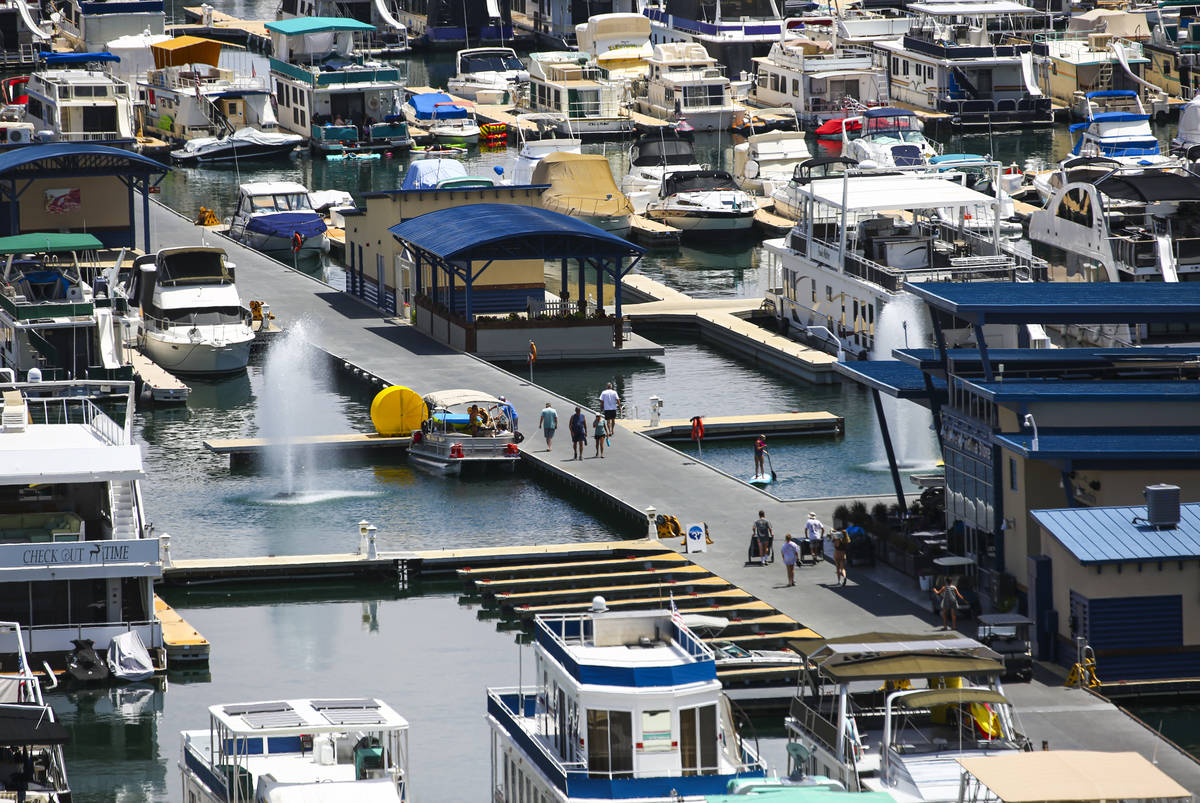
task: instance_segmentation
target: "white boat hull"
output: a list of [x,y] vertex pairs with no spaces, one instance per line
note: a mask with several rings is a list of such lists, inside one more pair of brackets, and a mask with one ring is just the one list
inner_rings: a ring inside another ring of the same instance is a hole
[[160,333],[147,331],[143,333],[141,340],[142,348],[155,363],[168,371],[186,374],[216,374],[231,373],[243,370],[248,365],[253,334],[243,340],[219,342],[205,341],[193,342],[186,337],[186,331],[182,337],[163,338]]
[[668,109],[641,101],[642,111],[650,116],[666,121],[672,121],[681,116],[694,130],[703,132],[728,130],[738,110],[732,107],[701,110],[684,111],[677,115],[673,109]]
[[627,134],[633,131],[633,121],[627,117],[617,117],[619,118],[573,119],[568,126],[565,122],[558,125],[556,130],[564,136],[578,136],[620,134]]
[[645,215],[652,220],[679,228],[685,232],[698,233],[748,232],[753,226],[754,210],[737,212],[700,212],[688,210],[648,208]]
[[[241,235],[233,238],[258,251],[269,253],[293,252],[293,243],[291,238],[265,234],[252,231],[242,231]],[[327,234],[322,234],[305,238],[300,249],[295,253],[304,254],[328,253],[329,248]]]

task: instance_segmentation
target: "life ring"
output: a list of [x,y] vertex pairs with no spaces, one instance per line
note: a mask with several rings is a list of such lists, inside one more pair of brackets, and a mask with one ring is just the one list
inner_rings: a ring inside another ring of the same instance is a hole
[[378,96],[369,96],[366,100],[366,104],[367,108],[373,111],[378,110],[380,102]]
[[702,419],[700,416],[696,416],[691,419],[692,426],[691,437],[692,441],[701,441],[704,436],[704,427]]
[[529,349],[528,362],[531,364],[535,363],[537,358],[537,347],[532,339],[529,344]]
[[302,249],[303,245],[304,239],[299,232],[294,232],[291,238],[291,249],[293,253],[297,253]]

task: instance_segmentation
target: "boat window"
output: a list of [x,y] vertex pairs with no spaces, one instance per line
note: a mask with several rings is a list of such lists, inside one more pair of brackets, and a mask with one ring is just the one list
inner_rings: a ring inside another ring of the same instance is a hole
[[663,197],[684,192],[695,192],[737,189],[731,176],[723,171],[683,172],[670,174],[664,179],[662,191]]
[[587,716],[588,768],[590,774],[599,777],[632,778],[633,760],[632,713],[627,711],[589,710]]
[[1092,224],[1091,198],[1086,189],[1077,187],[1066,192],[1063,197],[1056,212],[1057,217],[1089,228]]
[[484,53],[465,56],[460,60],[460,73],[469,73],[487,71],[516,71],[523,70],[523,66],[518,58],[514,55],[508,55],[497,53]]
[[642,717],[641,749],[645,752],[652,752],[669,751],[673,749],[673,736],[671,722],[671,712],[667,710],[660,711],[643,711]]
[[307,194],[299,193],[282,194],[274,196],[274,208],[280,210],[291,210],[291,211],[312,209]]
[[206,326],[211,325],[234,325],[242,323],[244,316],[242,310],[237,307],[223,307],[198,310],[192,308],[165,310],[158,312],[155,316],[174,325]]
[[717,725],[716,704],[690,708],[680,709],[680,744],[682,763],[682,773],[686,776],[718,773],[717,758]]
[[276,201],[274,196],[263,195],[259,196],[251,196],[246,199],[253,210],[272,210],[276,209]]

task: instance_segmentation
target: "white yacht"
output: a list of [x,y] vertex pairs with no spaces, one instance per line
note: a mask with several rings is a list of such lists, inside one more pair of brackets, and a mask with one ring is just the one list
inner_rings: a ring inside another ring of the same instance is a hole
[[648,194],[657,195],[665,175],[677,171],[695,171],[708,169],[708,165],[698,163],[691,136],[674,130],[666,128],[644,134],[634,141],[629,150],[630,168],[621,183],[622,191],[633,199],[636,207],[643,208],[648,199]]
[[795,166],[791,177],[787,184],[779,186],[772,192],[771,197],[775,214],[791,220],[798,220],[803,216],[809,200],[807,186],[810,181],[819,178],[841,178],[847,171],[857,169],[858,161],[845,157],[832,157],[822,156],[809,159]]
[[[843,783],[850,792],[886,791],[902,801],[957,802],[963,772],[959,760],[1016,754],[1029,748],[1029,741],[1018,729],[1009,700],[1003,695],[999,680],[1005,669],[1001,657],[983,644],[958,634],[893,637],[875,633],[818,641],[805,656],[816,669],[792,702],[785,724],[789,740],[800,748],[789,752],[789,761],[809,774],[818,774]],[[946,679],[956,675],[959,685],[947,684]]]
[[643,14],[627,12],[597,14],[590,16],[586,23],[576,24],[576,39],[579,52],[588,54],[593,64],[600,68],[608,79],[629,83],[649,78],[649,61],[652,55],[650,20]]
[[319,800],[329,803],[407,803],[410,799],[408,721],[383,701],[370,698],[312,698],[215,705],[208,708],[208,728],[182,731],[179,768],[182,780],[182,800],[198,803],[284,803]]
[[863,109],[886,105],[888,97],[886,60],[879,51],[860,47],[843,46],[827,50],[814,48],[814,42],[792,38],[775,43],[766,56],[756,58],[756,80],[753,92],[754,99],[761,104],[774,107],[787,105],[794,109],[804,127],[815,128],[828,120],[843,118]]
[[[1196,96],[1180,109],[1178,126],[1176,134],[1170,144],[1170,153],[1179,155],[1186,156],[1193,153],[1192,149],[1200,143],[1200,96]],[[1189,161],[1195,161],[1195,157],[1190,157]]]
[[458,50],[455,57],[457,74],[448,80],[447,91],[457,97],[483,104],[511,105],[517,102],[523,94],[524,84],[529,81],[530,74],[511,47],[482,47]]
[[[767,296],[774,304],[781,328],[824,348],[861,359],[873,349],[885,306],[908,295],[904,283],[926,281],[1025,281],[1045,278],[1046,266],[1040,259],[1016,253],[1012,244],[1001,239],[999,229],[986,232],[965,226],[968,215],[993,213],[996,199],[937,174],[843,174],[837,177],[814,177],[792,188],[800,220],[785,238],[766,241],[772,289]],[[966,328],[947,333],[951,339],[969,334]],[[928,333],[929,327],[923,320],[919,328]]]
[[166,370],[183,374],[222,374],[246,369],[254,335],[249,312],[243,306],[234,281],[234,266],[226,262],[224,249],[188,246],[164,249],[135,261],[135,285],[131,290],[139,300],[142,317],[140,343],[147,355]]
[[730,704],[717,677],[714,652],[670,611],[607,612],[603,597],[597,597],[589,613],[535,616],[532,685],[487,689],[487,721],[491,729],[491,787],[502,801],[549,799],[563,803],[621,799],[660,803],[704,801],[706,795],[724,795],[730,782],[764,777],[765,765],[751,741],[738,732]]
[[635,101],[640,112],[662,120],[685,120],[696,131],[725,130],[730,126],[736,113],[742,108],[733,101],[729,80],[722,67],[697,43],[668,43],[655,46],[653,56],[648,60],[650,68],[646,97]]
[[[842,128],[843,156],[862,162],[870,162],[879,168],[900,167],[914,167],[928,164],[930,158],[938,154],[938,148],[923,134],[923,124],[915,112],[890,106],[864,110],[859,118],[847,118]],[[850,122],[857,122],[858,126],[851,126]]]
[[248,182],[239,186],[239,200],[230,221],[229,236],[255,249],[268,253],[285,253],[289,254],[325,252],[329,248],[326,223],[311,206],[308,189],[301,184],[285,181]]
[[[136,80],[144,111],[144,124],[160,136],[181,144],[194,139],[223,137],[244,128],[274,133],[278,123],[273,105],[273,94],[269,75],[246,75],[251,70],[222,67],[222,43],[187,35],[149,45],[156,66]],[[254,151],[244,149],[245,159]],[[293,150],[299,140],[292,142]]]
[[266,23],[272,39],[271,76],[276,88],[279,124],[282,129],[305,137],[316,154],[333,154],[408,150],[413,141],[400,109],[407,76],[395,63],[368,62],[361,54],[361,42],[356,38],[375,33],[375,26],[344,17],[298,17]]
[[[0,749],[5,754],[0,761],[0,777],[6,782],[20,772],[24,763],[22,753],[29,758],[34,772],[25,789],[24,799],[32,803],[70,803],[72,796],[66,771],[63,747],[70,739],[70,731],[58,721],[53,709],[43,698],[41,684],[29,662],[22,627],[17,621],[0,622],[0,651],[15,656],[14,668],[0,674]],[[13,787],[3,786],[14,801],[22,794]],[[56,688],[59,683],[46,672],[45,676]]]
[[133,117],[133,103],[129,84],[101,69],[48,69],[31,74],[24,88],[27,97],[24,120],[33,125],[38,141],[81,142],[119,146],[128,146],[134,142]]
[[[0,499],[0,560],[9,592],[0,603],[0,619],[22,623],[27,640],[25,646],[33,665],[63,670],[75,640],[88,640],[103,652],[117,634],[135,631],[152,656],[157,671],[166,668],[162,627],[155,614],[153,582],[161,575],[160,538],[151,537],[138,481],[145,475],[141,451],[133,436],[134,382],[62,381],[5,382],[0,371]],[[11,656],[18,652],[15,642],[0,638],[0,654]]]
[[565,115],[569,120],[573,131],[580,136],[622,134],[632,131],[633,123],[626,109],[628,86],[625,82],[606,77],[602,68],[591,63],[589,54],[573,51],[555,51],[530,53],[528,107],[535,112],[551,112]]
[[[508,181],[514,185],[527,185],[531,183],[534,170],[543,158],[552,153],[559,152],[581,154],[582,141],[574,135],[569,118],[565,115],[552,113],[534,113],[517,115],[518,152],[513,165],[507,172]],[[527,130],[532,126],[534,131]]]
[[514,428],[507,414],[507,405],[489,394],[471,389],[451,389],[432,393],[423,396],[427,410],[427,416],[420,429],[412,433],[412,442],[407,453],[409,459],[420,466],[440,474],[460,474],[465,470],[496,468],[512,471],[521,458]]
[[707,235],[748,232],[753,225],[757,204],[751,196],[737,187],[729,172],[718,170],[672,171],[664,177],[658,198],[647,203],[645,215],[652,220],[679,228],[687,235]]
[[254,161],[286,158],[305,140],[299,135],[275,131],[269,132],[247,127],[224,136],[202,137],[187,140],[182,147],[171,151],[172,160],[184,164],[210,164],[228,162]]
[[738,186],[749,194],[770,196],[777,188],[786,185],[793,175],[796,167],[811,157],[804,132],[796,130],[780,130],[750,135],[746,140],[733,147],[733,176]]

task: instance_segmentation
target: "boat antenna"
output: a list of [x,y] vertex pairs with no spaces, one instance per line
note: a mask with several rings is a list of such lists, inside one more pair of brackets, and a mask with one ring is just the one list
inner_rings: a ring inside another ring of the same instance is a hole
[[462,0],[462,5],[464,29],[464,41],[465,45],[464,49],[470,49],[469,34],[469,26],[467,12],[467,5],[466,0]]

